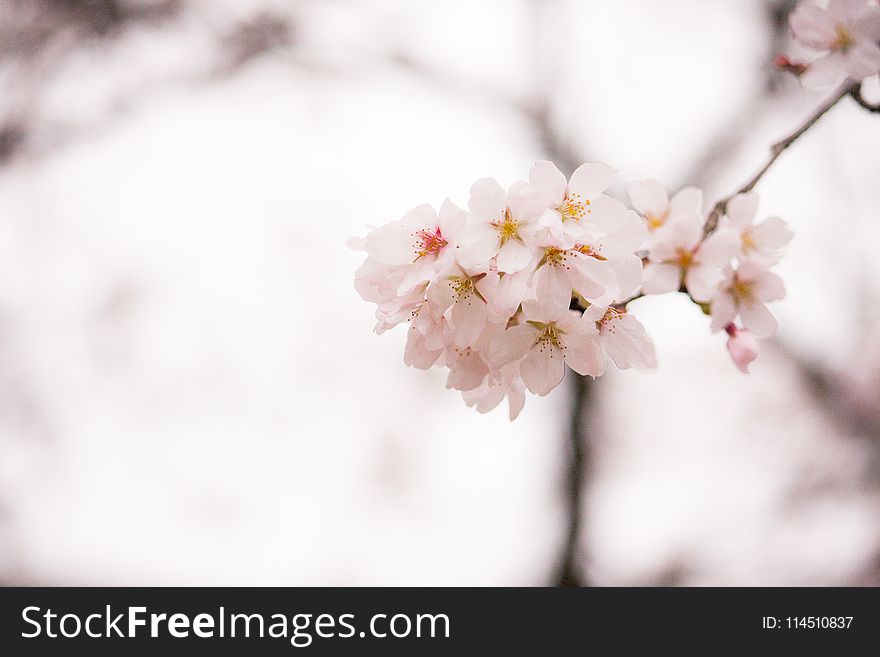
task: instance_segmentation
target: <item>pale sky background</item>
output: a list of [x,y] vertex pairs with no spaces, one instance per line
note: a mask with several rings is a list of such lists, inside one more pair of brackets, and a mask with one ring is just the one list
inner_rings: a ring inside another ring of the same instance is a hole
[[[652,176],[671,186],[703,184],[712,200],[735,189],[761,165],[769,144],[798,124],[823,97],[772,71],[773,54],[789,45],[772,20],[781,2],[707,0],[544,2],[130,0],[58,3],[0,2],[0,541],[0,584],[533,585],[553,583],[568,519],[562,491],[570,410],[566,388],[528,402],[512,425],[503,408],[481,417],[444,386],[444,374],[407,369],[402,362],[404,330],[374,336],[372,311],[351,286],[361,255],[344,248],[345,239],[423,202],[465,201],[472,180],[490,175],[509,185],[553,148],[618,167],[622,182]],[[766,344],[749,377],[739,373],[698,309],[675,294],[632,305],[656,341],[660,366],[654,373],[614,372],[598,381],[586,422],[591,465],[579,557],[590,582],[611,585],[827,585],[880,583],[880,262],[873,253],[880,242],[880,119],[845,101],[781,158],[759,186],[762,216],[781,215],[797,233],[780,268],[790,296],[773,307],[783,326],[776,344]]]

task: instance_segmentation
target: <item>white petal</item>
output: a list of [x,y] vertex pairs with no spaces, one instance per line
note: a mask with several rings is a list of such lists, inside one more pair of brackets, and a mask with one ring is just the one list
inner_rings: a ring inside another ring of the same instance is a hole
[[454,330],[452,334],[453,341],[456,346],[463,348],[474,345],[479,338],[488,321],[486,303],[473,293],[458,301],[454,304],[451,315]]
[[775,333],[778,328],[778,322],[763,302],[756,300],[752,300],[747,303],[741,303],[739,309],[740,316],[744,327],[748,329],[757,337],[766,337]]
[[533,255],[530,249],[516,239],[510,239],[503,245],[498,253],[497,260],[497,267],[500,272],[510,273],[520,271],[529,265],[533,259]]
[[786,290],[782,278],[775,273],[767,271],[755,279],[753,283],[755,296],[764,301],[772,301],[784,298],[786,294]]
[[860,80],[877,73],[880,69],[880,48],[877,44],[865,41],[863,41],[851,47],[847,52],[845,56],[844,67],[848,75],[855,80]]
[[854,34],[862,39],[876,42],[880,40],[880,7],[874,6],[868,6],[862,8],[855,22],[851,25],[851,29]]
[[448,198],[446,198],[441,206],[438,215],[437,224],[444,239],[451,244],[458,242],[460,236],[466,225],[467,217],[467,213]]
[[605,364],[597,334],[590,335],[580,334],[567,334],[563,337],[565,344],[565,362],[576,372],[580,375],[598,377],[604,372]]
[[605,323],[601,331],[603,347],[619,369],[647,369],[656,367],[656,359],[654,345],[643,326],[636,318],[628,314]]
[[802,83],[806,88],[814,90],[824,90],[840,81],[846,74],[844,56],[839,52],[832,52],[827,55],[815,61],[808,65],[807,69],[800,77]]
[[732,258],[739,252],[740,244],[740,235],[732,230],[719,229],[704,240],[697,250],[696,259],[700,264],[722,268],[729,264]]
[[757,194],[752,192],[744,194],[739,194],[733,197],[727,204],[726,214],[733,226],[742,229],[747,227],[752,224],[757,211],[759,200]]
[[662,294],[675,291],[679,289],[681,282],[681,273],[679,267],[675,265],[667,264],[650,263],[645,266],[642,283],[642,291],[646,294]]
[[553,308],[552,314],[558,314],[569,308],[572,296],[572,284],[565,271],[559,267],[544,265],[535,274],[533,281],[538,298],[541,299],[543,305]]
[[566,270],[567,277],[569,282],[569,292],[572,288],[587,299],[596,299],[603,295],[607,287],[613,281],[613,272],[607,263],[601,262],[592,257],[575,252],[568,255],[565,262],[570,269]]
[[802,1],[789,16],[789,24],[796,38],[809,47],[820,50],[827,50],[836,37],[835,28],[835,21],[827,11],[817,6]]
[[846,24],[850,24],[858,18],[859,14],[865,7],[867,3],[866,0],[829,0],[828,13],[838,22]]
[[643,273],[644,269],[642,259],[635,255],[630,255],[625,257],[616,259],[610,262],[611,267],[615,274],[617,285],[617,292],[618,298],[614,301],[623,301],[636,294],[642,283]]
[[511,421],[515,420],[523,409],[525,402],[525,395],[523,383],[519,382],[518,387],[512,388],[508,391],[509,415],[510,422]]
[[529,175],[529,180],[536,192],[550,203],[553,207],[557,207],[562,203],[565,193],[567,181],[561,171],[551,162],[543,160],[535,163],[530,170]]
[[502,218],[507,207],[507,198],[504,190],[494,178],[484,178],[475,182],[470,189],[469,209],[477,220],[494,221]]
[[539,332],[534,326],[525,323],[506,330],[492,340],[488,353],[489,360],[494,365],[499,366],[518,361],[524,358],[537,339]]
[[482,384],[489,372],[489,370],[487,366],[476,352],[471,352],[468,354],[455,358],[450,367],[450,371],[447,380],[447,387],[462,391],[472,390],[478,387]]
[[424,338],[418,330],[411,326],[407,334],[407,338],[404,355],[404,361],[406,365],[419,369],[426,370],[433,366],[442,352],[442,350],[432,350],[427,347]]
[[366,239],[366,248],[367,254],[382,263],[399,266],[412,263],[418,255],[418,250],[414,233],[401,222],[397,221],[382,226],[371,232]]
[[568,307],[560,310],[558,304],[554,304],[543,298],[539,297],[535,299],[524,300],[522,304],[523,313],[526,319],[545,323],[558,320],[567,316],[570,312]]
[[558,348],[551,345],[543,349],[535,347],[530,350],[520,365],[520,372],[525,385],[531,392],[540,396],[544,396],[558,386],[564,375],[564,361],[562,351]]
[[498,231],[488,223],[482,222],[476,222],[467,228],[466,234],[458,251],[458,261],[464,268],[482,268],[488,265],[489,261],[497,254],[500,244]]
[[793,233],[788,227],[785,221],[777,217],[771,217],[755,226],[753,236],[760,247],[770,249],[777,249],[783,247],[792,239]]
[[680,190],[674,195],[669,204],[669,210],[667,224],[695,224],[701,227],[703,223],[702,209],[703,197],[703,193],[701,189],[694,187],[687,187]]
[[708,302],[718,291],[718,288],[724,277],[720,268],[709,265],[696,265],[688,268],[685,277],[685,284],[688,291],[695,301],[702,303]]
[[512,217],[519,222],[537,220],[548,207],[548,201],[534,191],[532,187],[524,181],[518,181],[511,186],[507,193],[507,201]]
[[663,217],[667,212],[669,203],[666,189],[659,181],[652,179],[631,182],[627,188],[627,193],[633,206],[640,214],[653,216],[659,218]]
[[721,292],[713,298],[710,306],[712,319],[711,324],[711,328],[712,332],[717,332],[724,328],[735,319],[737,312],[737,305],[732,295],[727,292]]
[[569,192],[579,194],[584,199],[592,199],[606,190],[613,181],[616,175],[616,171],[604,163],[585,163],[578,167],[572,175],[568,185]]
[[456,293],[452,286],[452,281],[447,278],[435,281],[428,286],[427,293],[427,301],[433,318],[437,319],[444,314],[455,301]]

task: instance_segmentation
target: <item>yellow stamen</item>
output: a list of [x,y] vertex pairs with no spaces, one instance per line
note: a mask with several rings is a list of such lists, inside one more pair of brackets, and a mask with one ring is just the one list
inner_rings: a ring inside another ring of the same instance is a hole
[[499,231],[500,240],[502,247],[509,239],[515,239],[520,240],[520,237],[518,233],[518,222],[512,218],[509,207],[505,211],[503,219],[500,221],[493,222],[493,224]]
[[577,222],[584,218],[585,214],[592,211],[587,207],[591,204],[590,199],[583,199],[580,195],[575,193],[571,194],[567,193],[565,199],[557,209],[562,216],[562,221],[571,220]]
[[735,277],[731,287],[731,289],[737,299],[746,301],[752,299],[754,293],[752,283]]
[[676,252],[677,257],[675,262],[682,270],[686,270],[694,264],[695,260],[693,251],[679,247]]
[[645,215],[645,220],[649,229],[651,230],[655,230],[661,227],[665,224],[666,220],[666,215],[660,216],[650,214]]
[[855,40],[853,36],[845,26],[841,24],[837,24],[835,27],[835,38],[830,45],[833,50],[845,50],[855,44]]
[[575,246],[575,250],[583,254],[594,258],[600,261],[607,261],[607,258],[602,255],[597,251],[593,249],[590,245],[580,244]]

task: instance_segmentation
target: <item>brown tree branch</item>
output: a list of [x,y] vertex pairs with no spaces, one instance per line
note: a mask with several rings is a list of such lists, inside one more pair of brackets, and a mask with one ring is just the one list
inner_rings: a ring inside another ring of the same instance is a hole
[[831,109],[841,100],[860,88],[860,83],[848,80],[839,87],[832,96],[818,107],[802,124],[786,137],[771,146],[769,158],[754,176],[734,193],[721,199],[714,205],[707,218],[704,228],[704,236],[711,234],[717,227],[718,222],[725,211],[730,200],[738,194],[746,193],[752,190],[785,150],[786,150],[824,116]]
[[872,113],[880,113],[880,103],[874,104],[869,102],[862,96],[861,85],[858,86],[850,92],[850,96],[863,108]]

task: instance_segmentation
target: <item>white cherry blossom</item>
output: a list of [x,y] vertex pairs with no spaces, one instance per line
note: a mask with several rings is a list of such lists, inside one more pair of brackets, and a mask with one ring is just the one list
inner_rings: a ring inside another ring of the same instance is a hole
[[680,190],[669,200],[665,186],[652,178],[630,183],[627,188],[627,192],[634,209],[643,219],[653,238],[655,234],[676,226],[691,226],[702,227],[702,190],[695,187],[687,187]]
[[489,350],[489,360],[497,366],[519,362],[520,374],[527,388],[536,395],[544,396],[560,384],[564,375],[565,363],[580,375],[599,376],[604,372],[604,361],[598,339],[598,332],[594,323],[584,319],[579,313],[567,309],[560,311],[557,307],[537,301],[527,302],[522,304],[523,312],[520,324],[506,330],[491,342]]
[[638,369],[646,369],[655,368],[657,364],[654,345],[643,325],[632,315],[624,310],[614,307],[603,308],[591,305],[584,313],[584,318],[595,322],[599,331],[600,343],[605,354],[622,370],[633,368]]
[[781,277],[755,262],[745,261],[737,269],[729,268],[726,272],[725,280],[711,301],[712,331],[720,331],[733,322],[738,314],[744,327],[757,337],[766,337],[775,333],[778,327],[777,321],[765,304],[769,302],[781,299],[785,296],[785,289]]
[[649,262],[645,268],[642,288],[645,294],[661,294],[678,290],[682,285],[696,302],[706,302],[711,299],[723,277],[723,270],[737,253],[738,245],[735,234],[729,231],[718,231],[703,240],[702,229],[699,225],[677,225],[671,227],[660,236],[648,256]]
[[739,258],[748,259],[767,266],[777,263],[781,257],[780,250],[792,239],[793,234],[784,221],[777,217],[771,217],[757,224],[754,223],[758,204],[758,197],[755,193],[738,194],[728,202],[724,224],[739,235]]
[[525,182],[515,183],[507,193],[493,178],[485,178],[478,181],[471,187],[469,205],[473,218],[466,237],[462,244],[459,260],[467,268],[488,268],[493,258],[498,272],[510,273],[522,270],[529,266],[534,256],[530,247],[536,230],[537,206]]

